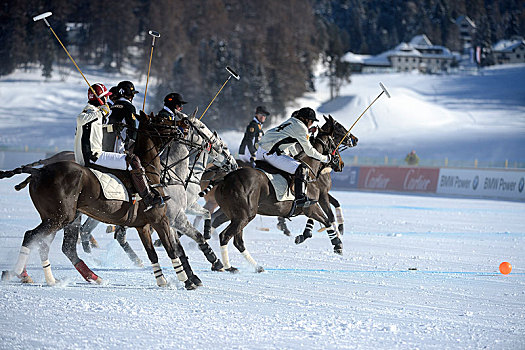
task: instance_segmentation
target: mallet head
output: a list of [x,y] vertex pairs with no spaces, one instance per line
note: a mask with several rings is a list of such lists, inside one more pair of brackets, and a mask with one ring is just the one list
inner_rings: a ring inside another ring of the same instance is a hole
[[379,84],[382,89],[388,97],[389,98],[391,98],[391,96],[384,85],[380,82]]
[[158,38],[160,37],[160,33],[159,32],[150,30],[149,32],[149,36],[150,35],[154,37]]
[[32,18],[34,19],[32,20],[36,21],[47,18],[48,17],[52,15],[52,12],[48,12],[41,14]]
[[233,70],[231,67],[227,66],[225,69],[229,72],[231,76],[232,76],[237,80],[241,79],[240,78],[240,76],[234,71]]

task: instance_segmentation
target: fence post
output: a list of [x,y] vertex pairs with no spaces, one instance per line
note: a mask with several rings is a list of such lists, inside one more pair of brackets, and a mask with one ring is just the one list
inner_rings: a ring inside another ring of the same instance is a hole
[[445,157],[445,159],[444,166],[447,167],[448,167],[448,157]]
[[509,168],[508,167],[508,159],[506,159],[505,162],[505,169]]
[[353,164],[356,165],[358,161],[358,156],[356,155],[354,155],[354,159]]
[[385,156],[384,160],[384,164],[387,165],[388,165],[388,156]]
[[474,167],[477,168],[478,166],[478,159],[476,158],[474,162]]

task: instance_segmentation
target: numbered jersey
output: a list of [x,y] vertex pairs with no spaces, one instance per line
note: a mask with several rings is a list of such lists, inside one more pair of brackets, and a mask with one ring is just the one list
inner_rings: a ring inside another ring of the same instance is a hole
[[297,118],[290,118],[278,126],[266,132],[264,136],[260,139],[259,144],[265,151],[272,153],[283,154],[292,156],[296,154],[296,144],[300,145],[306,154],[310,157],[324,162],[328,162],[328,156],[323,155],[313,148],[308,139],[308,130],[305,124]]

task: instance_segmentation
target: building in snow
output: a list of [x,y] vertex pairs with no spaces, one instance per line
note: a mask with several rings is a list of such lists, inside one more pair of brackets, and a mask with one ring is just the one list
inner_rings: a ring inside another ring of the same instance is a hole
[[502,40],[495,44],[492,48],[493,59],[495,64],[520,63],[525,63],[525,40],[521,37],[515,37],[510,40]]
[[473,47],[472,40],[476,31],[476,26],[474,22],[467,16],[461,16],[456,19],[456,25],[458,26],[460,39],[463,51],[462,53],[465,54],[469,53],[471,48]]
[[409,43],[401,43],[393,49],[380,54],[376,56],[361,56],[349,53],[342,58],[351,63],[352,71],[359,72],[393,71],[397,72],[417,70],[424,73],[440,73],[446,71],[457,62],[456,58],[448,48],[432,44],[426,35],[422,34],[414,37]]

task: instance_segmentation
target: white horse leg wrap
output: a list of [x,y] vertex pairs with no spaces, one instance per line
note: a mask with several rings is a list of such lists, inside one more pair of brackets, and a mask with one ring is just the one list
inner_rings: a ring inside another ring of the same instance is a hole
[[179,281],[184,282],[189,279],[188,278],[186,273],[184,270],[181,260],[177,257],[178,258],[172,259],[172,264],[176,272]]
[[20,275],[23,271],[24,267],[25,267],[29,257],[30,251],[30,249],[24,246],[22,246],[20,250],[19,256],[17,261],[14,267],[14,272],[16,275]]
[[49,286],[52,286],[56,284],[56,281],[52,273],[51,268],[50,261],[48,260],[46,260],[41,262],[43,267],[44,275],[46,282]]
[[341,207],[336,207],[335,210],[336,210],[336,214],[337,222],[338,224],[342,224],[344,223],[344,219],[343,214]]
[[167,284],[167,282],[164,276],[163,275],[162,270],[159,263],[153,263],[152,266],[155,278],[156,278],[157,284],[159,286],[166,286]]
[[251,255],[248,251],[249,250],[245,250],[242,254],[244,257],[252,266],[257,267],[258,265],[254,259],[253,259]]
[[337,230],[336,232],[333,228],[329,227],[331,228],[328,228],[327,233],[330,239],[333,239],[338,237]]
[[231,267],[229,259],[228,250],[228,249],[227,245],[220,247],[221,251],[222,260],[224,267],[225,268],[227,269]]

